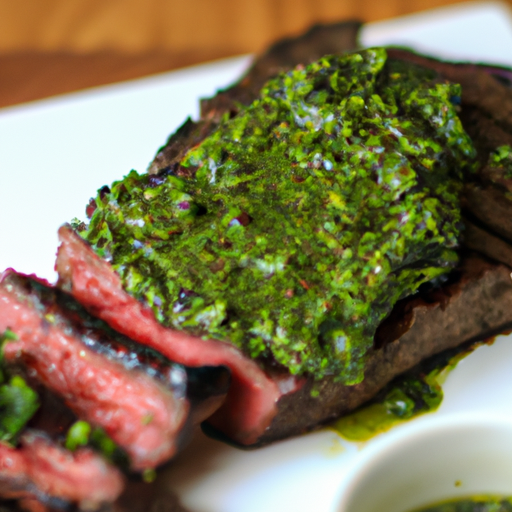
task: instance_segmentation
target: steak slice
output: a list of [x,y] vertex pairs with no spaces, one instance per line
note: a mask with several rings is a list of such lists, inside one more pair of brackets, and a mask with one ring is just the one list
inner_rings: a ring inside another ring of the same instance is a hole
[[120,279],[108,262],[100,259],[86,243],[67,225],[58,230],[61,243],[58,253],[56,267],[59,274],[59,286],[68,292],[90,312],[120,332],[142,344],[153,348],[175,362],[193,367],[223,365],[230,369],[232,383],[225,402],[210,420],[217,427],[241,444],[254,444],[269,425],[277,411],[276,404],[280,397],[299,388],[303,381],[287,374],[268,375],[258,365],[229,343],[204,339],[164,327],[155,318],[153,312],[123,290]]
[[[274,415],[259,424],[260,430],[253,429],[251,437],[243,437],[238,429],[240,425],[249,422],[244,416],[255,418],[262,409],[252,410],[248,399],[229,402],[207,420],[213,428],[237,443],[256,446],[300,433],[357,408],[372,397],[395,377],[433,355],[476,338],[482,339],[505,330],[512,325],[512,281],[509,267],[492,263],[474,254],[465,258],[459,269],[460,274],[456,281],[424,296],[410,298],[399,303],[387,321],[381,325],[376,341],[376,346],[368,356],[364,380],[353,387],[338,383],[331,377],[316,382],[312,378],[300,381],[290,375],[286,382],[283,376],[279,379],[259,371],[252,374],[259,377],[259,384],[277,386],[278,393],[260,394],[261,401],[267,400],[268,409]],[[57,266],[64,286],[88,307],[108,322],[118,325],[128,310],[139,309],[144,315],[144,329],[134,320],[129,324],[130,336],[148,344],[162,343],[158,349],[172,357],[197,357],[195,347],[206,341],[162,327],[148,310],[124,292],[116,275],[106,261],[100,260],[86,244],[67,227],[60,230],[62,243],[58,255]],[[226,344],[219,342],[208,342],[208,350],[199,355],[207,360],[213,355],[215,344],[223,351]],[[181,356],[173,346],[174,338],[181,337],[179,343],[183,342],[185,354]],[[233,379],[231,392],[240,393],[238,379]],[[124,302],[117,311],[110,306],[116,298]],[[108,280],[118,283],[108,289],[104,284]],[[149,331],[155,331],[154,338],[150,338]],[[255,362],[246,359],[247,364]]]
[[115,501],[124,489],[124,479],[118,469],[106,462],[103,458],[87,448],[82,448],[73,453],[65,450],[40,433],[28,430],[21,438],[21,447],[16,449],[0,442],[0,496],[5,499],[33,500],[53,508],[63,508],[70,504],[76,504],[82,509],[95,510],[103,504]]
[[[3,348],[3,356],[8,364],[24,366],[29,374],[62,398],[68,407],[80,418],[105,431],[129,456],[132,469],[139,471],[155,467],[172,457],[177,449],[180,433],[186,422],[190,404],[179,387],[173,389],[136,367],[132,369],[94,349],[94,338],[102,335],[90,329],[82,334],[57,305],[51,289],[37,282],[8,271],[0,282],[0,333],[8,329],[14,333],[17,339],[6,343]],[[170,381],[177,378],[173,375],[169,375]]]

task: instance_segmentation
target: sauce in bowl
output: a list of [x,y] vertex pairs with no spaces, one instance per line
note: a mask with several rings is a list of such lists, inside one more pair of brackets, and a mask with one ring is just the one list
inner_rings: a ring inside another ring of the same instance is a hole
[[411,512],[512,512],[512,498],[507,498],[492,496],[478,496],[476,497],[464,498],[446,501],[445,502],[431,505],[417,509]]

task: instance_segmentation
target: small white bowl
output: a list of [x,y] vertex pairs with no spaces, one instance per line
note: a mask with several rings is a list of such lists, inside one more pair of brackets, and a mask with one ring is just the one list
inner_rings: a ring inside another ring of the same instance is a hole
[[340,490],[333,512],[408,512],[422,506],[453,498],[485,494],[512,496],[512,417],[480,413],[439,417],[422,418],[382,436],[366,447],[354,463]]

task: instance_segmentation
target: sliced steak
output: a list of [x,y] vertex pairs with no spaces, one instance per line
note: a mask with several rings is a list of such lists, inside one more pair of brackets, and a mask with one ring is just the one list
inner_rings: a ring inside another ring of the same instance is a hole
[[55,303],[48,304],[48,298],[53,296],[50,289],[12,272],[7,272],[0,283],[0,332],[10,329],[16,336],[18,340],[5,343],[3,350],[4,359],[11,364],[21,364],[28,369],[28,373],[63,398],[67,406],[79,417],[104,430],[129,455],[132,468],[138,470],[153,468],[167,460],[176,452],[179,435],[187,419],[189,405],[179,388],[173,390],[136,367],[131,370],[120,362],[109,358],[93,349],[91,332],[86,333],[88,343],[84,342],[75,326],[64,316]]
[[140,303],[123,290],[120,279],[107,261],[101,260],[85,242],[68,227],[64,226],[59,231],[61,243],[58,253],[56,267],[59,274],[59,285],[92,313],[120,332],[141,343],[157,350],[171,360],[189,366],[222,365],[231,369],[232,383],[225,402],[210,420],[215,426],[240,443],[249,445],[255,443],[271,422],[277,411],[276,404],[282,395],[297,390],[303,382],[288,375],[269,376],[255,363],[230,344],[218,341],[206,340],[178,331],[166,328],[157,322],[151,310]]
[[99,508],[102,504],[116,501],[124,487],[124,479],[119,471],[90,449],[82,448],[73,453],[63,449],[41,434],[32,431],[24,434],[21,439],[21,447],[16,449],[0,442],[0,496],[4,499],[14,499],[33,500],[53,508],[60,508],[70,504],[77,504],[80,508],[92,510]]
[[[455,282],[423,297],[402,301],[395,309],[389,320],[382,325],[378,336],[376,348],[369,354],[363,382],[354,386],[345,386],[330,378],[317,382],[312,379],[299,383],[290,375],[287,381],[281,377],[278,393],[265,395],[273,405],[277,400],[277,410],[271,418],[271,423],[258,431],[254,430],[251,438],[241,438],[238,428],[246,419],[239,419],[234,415],[255,417],[260,410],[252,410],[249,400],[228,403],[234,409],[221,408],[207,421],[212,427],[235,442],[247,445],[263,444],[305,431],[354,409],[372,397],[392,379],[430,356],[475,338],[483,338],[504,330],[512,324],[512,281],[509,268],[487,262],[479,257],[473,256],[465,259],[460,268],[460,275]],[[108,263],[98,258],[87,245],[67,228],[60,231],[62,243],[59,252],[57,268],[61,274],[62,284],[98,314],[114,324],[122,322],[122,313],[127,307],[139,309],[144,314],[146,331],[134,332],[141,328],[134,320],[130,324],[130,336],[154,344],[168,338],[169,348],[160,345],[159,350],[175,353],[171,357],[181,357],[173,346],[173,338],[182,336],[188,358],[197,357],[192,347],[205,341],[161,327],[151,313],[123,292],[120,283],[109,290],[95,282],[118,281],[117,275],[112,271]],[[207,359],[213,355],[214,344],[222,351],[226,345],[221,342],[211,342],[211,349],[200,354]],[[117,313],[110,306],[115,297],[123,299],[124,304]],[[259,382],[275,384],[276,378],[271,379],[260,370],[252,375],[265,377]],[[232,391],[239,392],[239,382],[233,379]],[[153,331],[162,334],[151,339],[147,333]]]

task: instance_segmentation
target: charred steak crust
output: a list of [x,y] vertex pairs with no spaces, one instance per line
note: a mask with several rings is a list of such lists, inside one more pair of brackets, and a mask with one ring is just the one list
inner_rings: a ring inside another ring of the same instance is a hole
[[240,105],[248,105],[257,98],[260,90],[267,80],[300,64],[308,64],[328,54],[342,53],[357,49],[358,45],[358,33],[362,23],[358,21],[345,21],[337,24],[316,25],[301,36],[278,41],[254,61],[247,73],[234,85],[217,93],[214,97],[201,100],[201,119],[196,123],[189,119],[168,139],[167,144],[160,148],[148,169],[149,174],[166,173],[175,168],[186,152],[204,139],[214,130],[225,113],[235,114],[239,111]]

